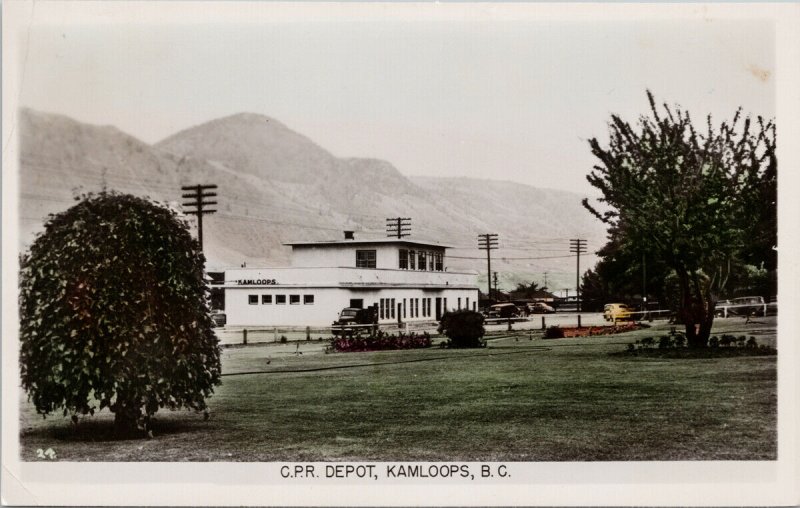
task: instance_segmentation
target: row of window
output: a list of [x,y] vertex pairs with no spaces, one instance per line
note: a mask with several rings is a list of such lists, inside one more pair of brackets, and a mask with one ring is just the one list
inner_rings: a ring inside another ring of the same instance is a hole
[[[287,295],[283,294],[274,295],[274,303],[278,305],[287,304]],[[289,304],[294,305],[300,305],[301,295],[294,294],[288,295],[289,299]],[[273,304],[273,295],[260,295],[261,304],[266,305]],[[308,305],[314,304],[314,294],[307,294],[302,296],[303,304]],[[259,305],[259,295],[250,294],[252,295],[248,295],[248,303],[251,305]]]
[[404,249],[399,249],[399,269],[438,271],[444,271],[443,256],[443,252],[437,252],[419,251]]
[[[402,314],[402,318],[406,318],[410,316],[411,318],[424,317],[432,317],[432,298],[419,298],[403,299],[399,309],[397,304],[395,298],[381,298],[379,301],[379,319],[396,319],[398,311]],[[443,298],[443,303],[446,309],[447,299]],[[420,299],[422,302],[422,311],[420,315]]]
[[[406,318],[410,316],[412,318],[432,316],[432,298],[419,298],[403,299],[399,309],[397,307],[396,298],[381,298],[379,301],[379,319],[396,319],[398,311],[402,314],[402,318]],[[462,309],[462,297],[457,298],[457,310]],[[465,305],[464,309],[470,309],[470,297],[465,298]],[[448,309],[447,302],[447,298],[442,298],[442,309]],[[422,303],[422,308],[420,313],[420,299]],[[475,307],[477,302],[473,302],[473,307]]]
[[[444,271],[443,252],[418,251],[405,249],[399,249],[399,269],[405,269],[427,271]],[[376,250],[356,250],[356,268],[377,268],[377,255]]]

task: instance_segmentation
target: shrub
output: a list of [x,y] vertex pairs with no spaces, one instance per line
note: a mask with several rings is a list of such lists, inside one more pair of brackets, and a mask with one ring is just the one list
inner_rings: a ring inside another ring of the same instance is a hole
[[443,334],[448,337],[448,346],[455,348],[477,348],[486,346],[483,337],[485,333],[483,315],[477,312],[468,310],[460,310],[456,311],[448,312],[443,315],[438,328],[439,333]]
[[345,337],[345,336],[334,338],[331,343],[331,349],[338,352],[357,352],[376,351],[410,349],[430,347],[432,342],[429,334],[425,333],[421,335],[417,335],[413,333],[406,335],[402,333],[399,336],[384,334],[372,336],[359,336]]
[[634,344],[632,343],[628,343],[627,346],[626,351],[629,353],[634,353],[636,350],[636,348]]
[[673,346],[673,342],[672,338],[668,335],[664,335],[659,339],[658,348],[661,349],[668,349],[672,347]]
[[746,347],[751,348],[757,348],[758,344],[756,339],[753,335],[747,340],[746,345]]
[[710,348],[715,348],[719,347],[720,343],[720,339],[716,336],[712,336],[709,340],[708,344]]
[[565,337],[563,329],[556,325],[552,325],[546,329],[544,336],[545,339],[552,339],[563,338]]
[[654,345],[655,341],[652,337],[648,337],[641,339],[641,343],[643,347],[647,349],[648,348]]
[[115,414],[115,427],[121,434],[146,428],[158,408],[206,410],[205,400],[220,381],[220,350],[206,303],[207,287],[204,278],[204,259],[185,222],[179,220],[175,212],[147,200],[127,195],[103,193],[84,197],[82,201],[66,211],[50,217],[43,230],[20,261],[20,361],[22,386],[42,416],[63,408],[64,415],[91,414],[106,407]]
[[685,347],[687,341],[685,335],[681,333],[677,333],[673,338],[674,344],[676,348],[681,348]]
[[282,335],[280,338],[280,343],[283,344],[287,343],[288,341],[287,337]]
[[729,347],[732,343],[735,338],[732,336],[725,334],[720,337],[719,341],[719,345],[723,346],[724,347]]

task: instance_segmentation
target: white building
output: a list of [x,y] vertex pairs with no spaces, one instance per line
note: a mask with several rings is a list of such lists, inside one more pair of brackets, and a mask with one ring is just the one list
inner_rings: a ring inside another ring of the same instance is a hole
[[292,267],[230,269],[226,271],[224,285],[227,322],[228,326],[327,326],[337,319],[340,311],[346,307],[364,308],[374,305],[378,308],[379,323],[430,321],[437,320],[448,310],[477,308],[478,292],[475,273],[461,273],[448,271],[445,265],[445,245],[400,239],[357,240],[347,236],[345,240],[333,241],[288,243],[292,248]]

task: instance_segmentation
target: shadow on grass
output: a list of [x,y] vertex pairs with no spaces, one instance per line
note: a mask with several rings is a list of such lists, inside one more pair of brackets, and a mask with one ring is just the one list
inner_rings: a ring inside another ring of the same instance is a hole
[[[32,438],[49,438],[67,442],[110,442],[139,441],[148,438],[147,433],[143,431],[120,433],[115,427],[112,419],[106,420],[84,420],[75,425],[68,421],[56,426],[23,431],[22,436],[27,439]],[[188,418],[179,420],[154,418],[150,423],[154,437],[177,434],[190,434],[204,430],[201,417],[194,417],[187,413]]]

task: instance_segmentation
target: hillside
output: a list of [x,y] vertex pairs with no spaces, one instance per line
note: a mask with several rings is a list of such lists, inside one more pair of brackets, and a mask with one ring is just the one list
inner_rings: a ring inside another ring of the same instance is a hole
[[494,252],[493,270],[500,272],[506,286],[518,280],[539,278],[544,270],[559,284],[574,285],[574,258],[501,260],[505,257],[551,257],[568,253],[568,238],[578,235],[588,239],[591,246],[600,246],[605,232],[580,205],[581,196],[569,192],[545,190],[510,182],[483,180],[423,177],[407,178],[388,162],[367,158],[338,158],[276,120],[256,114],[237,114],[187,129],[151,146],[112,127],[87,125],[62,116],[22,110],[20,124],[21,172],[21,242],[23,249],[40,228],[47,214],[68,208],[78,194],[106,189],[146,196],[178,206],[182,185],[213,183],[218,184],[218,213],[203,221],[209,269],[242,265],[286,265],[290,251],[281,243],[294,240],[339,238],[343,229],[355,229],[359,237],[383,237],[385,217],[411,216],[413,236],[454,246],[448,265],[455,269],[485,269],[484,253],[475,249],[477,233],[498,232],[502,250]]

